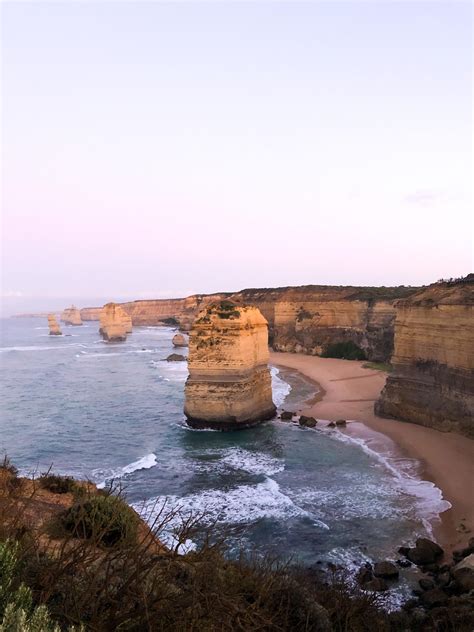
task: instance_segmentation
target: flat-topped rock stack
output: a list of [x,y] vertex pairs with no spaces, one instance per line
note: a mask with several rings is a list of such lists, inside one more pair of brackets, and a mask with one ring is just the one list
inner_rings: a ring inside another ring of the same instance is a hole
[[276,409],[272,399],[271,377],[268,367],[269,354],[268,347],[268,328],[267,321],[256,307],[235,304],[229,301],[223,300],[210,305],[199,313],[190,332],[189,345],[189,375],[185,388],[185,412],[188,424],[193,427],[229,430],[248,427],[273,417]]
[[62,333],[59,325],[54,314],[48,314],[48,317],[49,335],[62,335]]
[[114,342],[125,341],[128,333],[131,333],[132,329],[131,317],[129,316],[121,306],[111,302],[105,305],[102,309],[100,316],[100,325],[99,332],[106,341]]
[[61,321],[68,325],[79,326],[83,324],[80,312],[80,310],[73,305],[71,307],[64,310],[61,315]]
[[474,437],[474,274],[457,281],[434,284],[398,303],[395,325],[395,347],[392,362],[394,370],[389,376],[385,387],[375,407],[376,414],[417,423],[444,431],[455,431]]

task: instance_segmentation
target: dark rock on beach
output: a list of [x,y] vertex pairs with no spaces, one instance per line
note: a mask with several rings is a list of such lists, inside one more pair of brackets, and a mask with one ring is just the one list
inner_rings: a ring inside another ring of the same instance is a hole
[[302,415],[301,415],[299,420],[299,424],[300,426],[309,427],[311,428],[316,426],[317,422],[317,420],[313,417]]
[[443,549],[436,543],[426,538],[419,538],[416,542],[416,546],[413,548],[409,548],[406,554],[407,557],[410,561],[419,566],[424,566],[434,564],[443,554]]
[[346,420],[340,419],[335,422],[336,427],[337,426],[346,426],[347,424]]
[[282,411],[280,418],[283,421],[290,421],[293,419],[294,413],[289,411]]

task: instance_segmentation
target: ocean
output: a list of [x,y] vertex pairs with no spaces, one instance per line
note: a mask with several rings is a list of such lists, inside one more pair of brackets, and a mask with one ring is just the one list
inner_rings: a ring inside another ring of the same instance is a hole
[[[121,484],[128,501],[150,521],[160,511],[179,511],[159,537],[171,544],[181,519],[198,515],[203,529],[225,539],[230,556],[242,550],[310,565],[331,562],[355,566],[367,561],[397,558],[396,549],[422,535],[430,535],[433,522],[448,505],[434,484],[421,480],[419,463],[400,457],[394,445],[358,423],[350,424],[347,431],[327,428],[305,429],[275,419],[252,429],[229,433],[192,430],[186,426],[183,413],[184,385],[187,375],[186,363],[169,363],[164,359],[175,350],[171,341],[175,331],[167,327],[136,327],[125,343],[104,343],[98,335],[98,322],[89,322],[80,327],[63,327],[63,337],[49,336],[45,318],[2,319],[1,325],[0,367],[2,390],[0,429],[0,454],[6,453],[23,474],[36,475],[51,467],[55,472],[91,480],[100,485]],[[280,407],[310,396],[308,383],[293,372],[286,374],[272,367],[274,401]],[[199,531],[182,546],[183,552],[199,545]]]

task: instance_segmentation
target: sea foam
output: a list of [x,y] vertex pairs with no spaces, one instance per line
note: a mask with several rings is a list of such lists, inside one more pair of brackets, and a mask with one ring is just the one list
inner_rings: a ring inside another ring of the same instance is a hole
[[139,459],[131,463],[119,468],[101,469],[95,469],[92,473],[94,480],[99,481],[96,486],[100,489],[105,487],[110,481],[120,479],[127,475],[139,470],[149,469],[157,465],[157,458],[154,453],[150,453]]

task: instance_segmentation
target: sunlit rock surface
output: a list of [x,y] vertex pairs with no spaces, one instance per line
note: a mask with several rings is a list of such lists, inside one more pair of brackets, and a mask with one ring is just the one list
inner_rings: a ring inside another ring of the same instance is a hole
[[68,325],[79,326],[83,324],[81,319],[80,310],[73,305],[71,307],[64,310],[61,315],[61,321]]
[[59,325],[54,314],[48,314],[49,335],[62,335],[62,333]]
[[466,279],[455,282],[434,284],[397,304],[397,313],[395,325],[395,347],[392,362],[394,370],[389,377],[375,408],[377,414],[413,422],[445,431],[455,431],[474,437],[474,275],[469,275]]
[[275,407],[272,400],[271,378],[268,366],[268,326],[266,320],[258,309],[252,306],[238,305],[225,300],[212,304],[198,314],[190,333],[188,366],[189,375],[185,388],[185,412],[188,424],[194,427],[227,430],[252,426],[275,415]]
[[107,303],[102,309],[100,317],[100,326],[99,331],[103,338],[108,341],[113,342],[123,341],[126,340],[127,334],[132,331],[131,319],[121,306],[114,303]]

